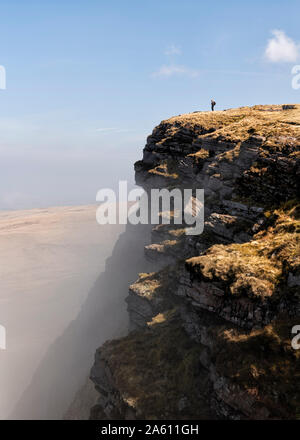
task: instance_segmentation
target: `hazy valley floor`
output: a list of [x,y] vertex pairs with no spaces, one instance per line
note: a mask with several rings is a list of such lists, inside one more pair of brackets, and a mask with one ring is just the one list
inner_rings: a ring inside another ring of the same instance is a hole
[[125,227],[116,225],[98,226],[95,218],[96,206],[81,206],[77,207],[64,207],[23,211],[0,212],[0,324],[5,326],[7,334],[7,350],[0,350],[0,418],[7,418],[24,391],[31,381],[34,373],[49,347],[76,317],[87,297],[90,290],[99,274],[103,271],[105,260],[111,253],[116,240]]

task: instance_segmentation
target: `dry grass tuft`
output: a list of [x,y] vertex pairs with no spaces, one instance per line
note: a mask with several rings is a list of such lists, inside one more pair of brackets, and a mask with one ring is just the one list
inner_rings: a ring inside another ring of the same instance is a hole
[[280,288],[281,284],[286,286],[289,273],[300,274],[300,238],[299,205],[295,204],[291,209],[282,208],[269,214],[269,227],[255,235],[253,240],[245,244],[214,245],[204,255],[187,260],[187,267],[199,277],[208,280],[214,280],[222,283],[226,291],[231,295],[239,296],[243,295],[262,299],[273,296]]

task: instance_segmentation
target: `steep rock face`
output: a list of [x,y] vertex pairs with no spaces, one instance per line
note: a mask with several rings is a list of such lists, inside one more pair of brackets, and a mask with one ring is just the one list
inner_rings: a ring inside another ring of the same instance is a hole
[[291,347],[291,328],[300,321],[299,183],[300,106],[258,106],[211,113],[201,112],[175,117],[161,123],[148,138],[142,161],[135,163],[136,181],[148,191],[152,188],[205,188],[205,231],[199,236],[187,236],[183,225],[159,225],[153,227],[151,241],[145,248],[146,259],[160,262],[163,270],[142,275],[130,286],[127,301],[130,320],[130,334],[122,339],[108,342],[98,350],[91,376],[100,394],[98,405],[92,411],[91,418],[149,418],[164,419],[223,418],[244,419],[295,418],[299,415],[300,405],[299,373],[300,369],[300,351]]

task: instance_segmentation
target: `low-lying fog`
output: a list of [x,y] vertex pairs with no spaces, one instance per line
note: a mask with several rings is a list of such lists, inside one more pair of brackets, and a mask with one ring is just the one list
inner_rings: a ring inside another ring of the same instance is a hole
[[[95,221],[96,206],[80,206],[5,212],[0,212],[0,324],[6,327],[6,350],[0,350],[0,418],[4,419],[9,417],[13,409],[32,380],[35,372],[50,346],[77,316],[99,274],[104,270],[105,259],[110,255],[120,233],[125,229],[125,225],[111,225],[99,226]],[[33,417],[38,408],[28,408],[28,418]],[[48,385],[55,389],[56,383]],[[62,374],[72,374],[72,372],[62,372]],[[37,399],[36,405],[40,404]]]

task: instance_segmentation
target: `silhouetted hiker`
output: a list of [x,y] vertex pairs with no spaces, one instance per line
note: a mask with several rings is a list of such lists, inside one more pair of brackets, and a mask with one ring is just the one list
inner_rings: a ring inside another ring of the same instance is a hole
[[215,108],[216,102],[214,100],[211,100],[211,110],[214,111],[214,106]]

